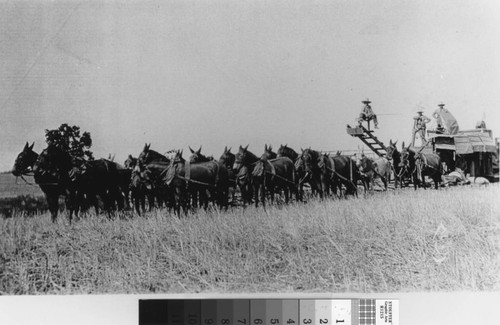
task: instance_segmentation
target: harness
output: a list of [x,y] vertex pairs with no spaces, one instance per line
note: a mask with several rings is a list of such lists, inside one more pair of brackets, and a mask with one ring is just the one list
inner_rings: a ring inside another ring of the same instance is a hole
[[[281,176],[276,174],[276,170],[274,166],[270,161],[266,160],[266,162],[270,165],[272,170],[271,172],[267,171],[264,168],[264,173],[271,175],[273,179],[275,177],[290,184],[295,185],[295,173],[292,173],[293,181],[293,182]],[[289,159],[290,161],[292,160],[287,157],[282,157]],[[276,161],[274,160],[273,160],[271,161]]]
[[423,180],[422,173],[423,169],[425,169],[425,168],[433,170],[435,172],[440,172],[440,170],[428,164],[427,157],[424,155],[420,153],[416,159],[416,166],[417,176],[421,182]]
[[352,181],[353,177],[352,164],[351,160],[348,160],[349,164],[349,179],[348,179],[340,174],[335,170],[335,162],[332,157],[328,157],[333,167],[333,168],[328,167],[330,166],[325,165],[324,167],[328,170],[335,174],[337,177],[345,182],[349,183],[354,187],[352,188],[356,188],[356,184]]
[[[191,176],[191,164],[189,161],[185,161],[184,169],[185,175],[183,176],[177,174],[173,177],[176,177],[186,182],[186,188],[188,188],[190,182],[191,183],[197,184],[209,187],[216,188],[216,184],[218,183],[219,179],[219,167],[218,163],[214,161],[209,161],[214,163],[215,165],[215,175],[216,175],[214,184],[207,183],[192,179]],[[164,173],[168,170],[168,168],[163,171],[160,175]],[[175,164],[171,164],[171,168],[173,168]]]

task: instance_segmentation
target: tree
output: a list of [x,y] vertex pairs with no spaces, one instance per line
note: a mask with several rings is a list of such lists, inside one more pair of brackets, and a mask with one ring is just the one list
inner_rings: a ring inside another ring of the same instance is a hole
[[59,128],[51,130],[45,130],[45,135],[46,141],[49,146],[56,146],[70,154],[75,159],[80,159],[89,160],[93,159],[93,155],[90,149],[92,142],[91,136],[89,132],[80,133],[80,127],[76,126],[70,126],[64,122]]

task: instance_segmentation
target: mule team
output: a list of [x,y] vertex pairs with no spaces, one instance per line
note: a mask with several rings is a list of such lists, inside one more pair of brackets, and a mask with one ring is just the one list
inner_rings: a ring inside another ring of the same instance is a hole
[[267,144],[260,158],[241,145],[235,155],[226,147],[218,160],[205,156],[198,150],[190,149],[192,156],[186,161],[182,151],[172,151],[173,155],[169,157],[153,150],[147,143],[137,158],[129,156],[123,166],[112,161],[104,159],[88,161],[75,159],[58,147],[50,146],[39,155],[33,151],[33,145],[27,143],[16,159],[12,173],[21,177],[32,173],[36,182],[45,194],[53,221],[56,220],[59,207],[58,200],[61,195],[65,196],[70,219],[84,207],[93,206],[98,214],[100,208],[99,197],[104,209],[109,212],[130,206],[131,200],[138,214],[145,211],[147,199],[149,208],[165,206],[179,214],[183,210],[198,206],[207,208],[211,202],[221,207],[227,207],[231,198],[234,202],[235,189],[239,189],[244,204],[264,205],[267,197],[273,202],[276,194],[282,194],[286,203],[294,196],[297,201],[303,201],[303,185],[308,184],[313,194],[322,198],[332,195],[356,195],[359,182],[368,190],[373,184],[374,178],[380,178],[387,190],[387,184],[394,174],[396,186],[411,182],[416,188],[424,184],[424,175],[433,178],[437,190],[442,173],[439,155],[421,153],[403,145],[400,153],[395,144],[391,140],[386,158],[371,159],[363,155],[359,158],[340,154],[331,155],[310,149],[301,149],[300,153],[283,144],[276,153]]

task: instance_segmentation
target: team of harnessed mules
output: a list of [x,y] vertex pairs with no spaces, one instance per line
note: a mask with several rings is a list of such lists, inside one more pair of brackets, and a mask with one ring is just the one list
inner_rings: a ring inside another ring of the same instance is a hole
[[[74,205],[70,210],[70,219],[73,210],[76,214],[80,206],[79,200],[86,196],[98,210],[97,195],[104,201],[105,210],[109,211],[117,205],[119,209],[130,206],[129,196],[139,214],[145,210],[145,197],[148,197],[150,210],[156,203],[159,207],[164,204],[178,213],[198,204],[206,208],[210,200],[222,207],[227,207],[230,196],[233,204],[237,201],[234,194],[237,187],[240,191],[243,204],[264,204],[268,195],[273,202],[275,193],[284,193],[286,203],[291,195],[295,194],[297,201],[304,201],[304,186],[308,186],[313,194],[317,194],[322,198],[330,195],[330,191],[339,196],[352,194],[356,196],[359,180],[367,188],[365,180],[373,177],[388,178],[375,167],[372,160],[368,165],[363,164],[371,158],[354,159],[338,152],[334,156],[309,149],[301,150],[300,155],[287,146],[281,146],[276,155],[266,144],[264,155],[257,157],[248,151],[248,147],[240,147],[237,154],[233,154],[226,147],[220,159],[216,161],[201,155],[201,147],[196,152],[190,148],[192,155],[189,160],[183,160],[181,151],[170,151],[165,154],[176,153],[172,160],[152,150],[146,145],[136,161],[126,161],[125,167],[105,159],[90,162],[82,160],[61,165],[61,161],[66,161],[64,153],[59,153],[59,165],[56,169],[36,167],[31,170],[17,173],[25,182],[31,185],[23,176],[29,173],[35,174],[35,181],[45,192],[54,221],[57,214],[53,197],[63,194],[70,198],[68,203]],[[397,150],[391,140],[390,148],[394,148],[388,158],[391,171],[399,180],[409,177],[417,188],[421,183],[424,175],[442,174],[439,156],[419,153],[403,146],[402,156]],[[33,145],[26,144],[23,152],[32,151]],[[101,188],[91,189],[99,184]],[[120,201],[119,195],[125,201]]]
[[[33,151],[33,143],[30,147],[27,143],[16,159],[12,173],[23,180],[29,185],[33,186],[38,185],[45,194],[52,220],[56,220],[59,208],[59,197],[63,195],[66,199],[66,206],[69,211],[70,222],[73,214],[77,214],[81,209],[87,208],[87,204],[94,206],[97,214],[99,212],[100,206],[98,199],[99,197],[105,210],[110,213],[117,208],[122,210],[128,203],[128,188],[127,184],[130,179],[130,172],[114,162],[105,159],[89,160],[79,159],[71,156],[68,152],[56,146],[49,146],[39,155]],[[35,184],[29,182],[23,177],[27,175],[33,175]]]

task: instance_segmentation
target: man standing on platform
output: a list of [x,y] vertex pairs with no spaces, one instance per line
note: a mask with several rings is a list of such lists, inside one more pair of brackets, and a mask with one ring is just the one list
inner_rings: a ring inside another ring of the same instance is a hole
[[442,131],[446,130],[446,134],[451,134],[449,135],[457,134],[459,130],[458,122],[450,112],[450,111],[444,108],[445,104],[440,102],[438,109],[434,111],[432,116],[436,119],[437,125],[437,130],[439,133],[443,133]]
[[372,120],[374,121],[374,125],[375,129],[378,129],[378,124],[377,117],[374,113],[370,105],[371,101],[370,102],[368,98],[361,102],[366,105],[363,106],[363,107],[361,112],[357,121],[360,127],[362,125],[362,121],[366,121],[368,122]]
[[416,112],[418,115],[413,118],[414,120],[414,124],[412,144],[413,146],[415,141],[416,135],[418,135],[421,140],[423,146],[427,142],[426,137],[426,124],[432,120],[428,117],[424,115],[422,110],[420,110]]

